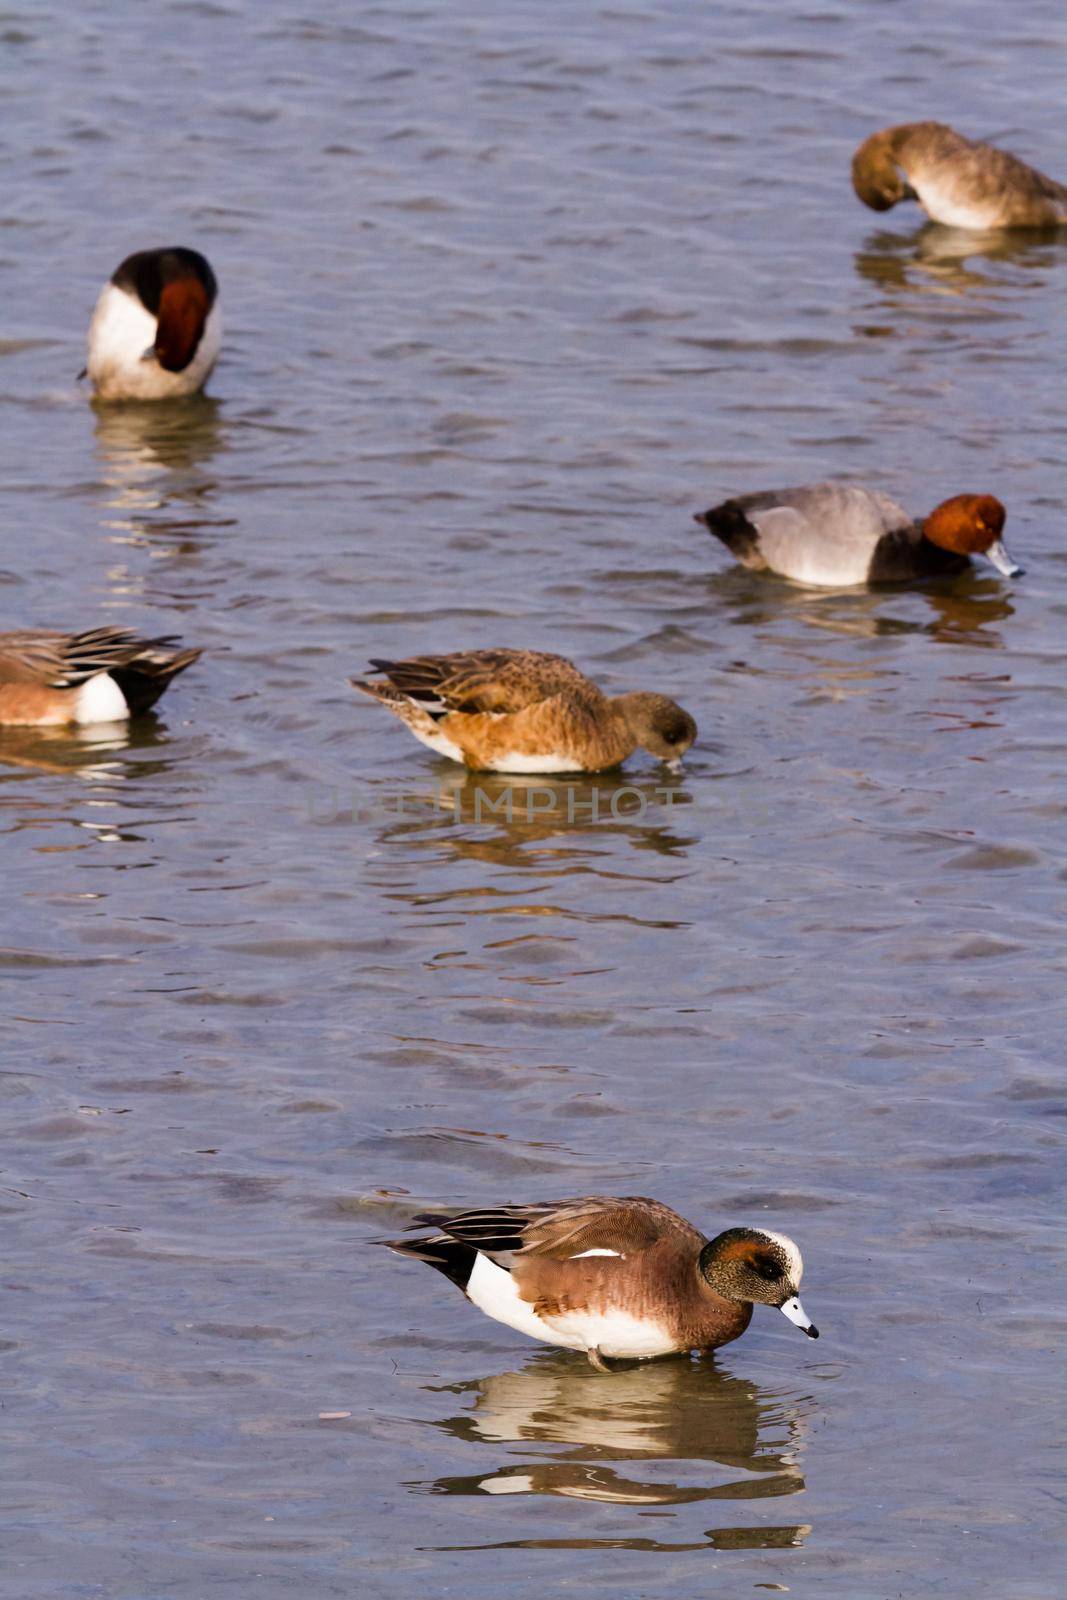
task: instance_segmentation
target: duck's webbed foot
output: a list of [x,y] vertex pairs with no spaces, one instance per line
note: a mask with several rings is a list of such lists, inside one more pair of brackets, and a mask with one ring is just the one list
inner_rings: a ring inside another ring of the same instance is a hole
[[587,1356],[590,1363],[595,1369],[604,1372],[611,1372],[613,1369],[597,1347],[590,1347],[587,1351]]

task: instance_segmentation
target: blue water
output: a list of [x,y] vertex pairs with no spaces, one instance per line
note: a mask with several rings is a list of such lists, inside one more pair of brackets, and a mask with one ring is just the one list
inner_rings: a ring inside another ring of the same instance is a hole
[[[0,743],[3,910],[3,1415],[11,1475],[4,1581],[13,1600],[343,1597],[744,1594],[1049,1598],[1056,1589],[1063,1291],[1065,849],[1064,243],[1010,240],[991,252],[901,210],[866,213],[847,183],[850,151],[875,126],[933,115],[1065,176],[1063,9],[1041,0],[1019,17],[987,6],[543,5],[119,4],[41,2],[2,13],[1,362],[4,627],[114,623],[179,633],[206,653],[130,738],[5,733]],[[605,1376],[482,1318],[443,1280],[374,1246],[422,1207],[588,1193],[653,1193],[708,1229],[761,1221],[801,1243],[816,1346],[768,1311],[720,1355]],[[369,657],[501,643],[562,650],[609,689],[662,688],[695,714],[702,736],[677,781],[637,756],[621,780],[526,786],[465,779],[346,685]],[[1025,578],[1011,585],[985,571],[921,590],[822,596],[737,569],[690,517],[728,493],[834,476],[876,485],[922,511],[961,488],[998,493]],[[128,250],[179,241],[205,250],[222,282],[225,352],[202,405],[95,411],[75,381],[97,288]]]

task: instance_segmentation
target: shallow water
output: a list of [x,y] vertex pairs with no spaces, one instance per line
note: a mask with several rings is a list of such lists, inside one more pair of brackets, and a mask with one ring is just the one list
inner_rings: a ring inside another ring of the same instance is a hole
[[[859,207],[846,181],[850,150],[872,126],[934,113],[1064,175],[1062,8],[1041,0],[1019,21],[970,5],[777,7],[420,5],[172,3],[139,22],[111,0],[71,11],[44,0],[3,13],[3,201],[4,625],[121,623],[180,634],[207,652],[131,738],[7,733],[0,741],[3,871],[4,1424],[16,1482],[7,1497],[6,1583],[17,1600],[51,1597],[657,1595],[765,1590],[869,1600],[902,1594],[1049,1600],[1064,1493],[1052,1444],[1062,1383],[1065,889],[1063,243],[978,241]],[[710,1230],[747,1220],[789,1230],[803,1246],[817,1346],[768,1311],[717,1356],[605,1376],[476,1315],[445,1282],[374,1247],[423,1206],[598,1192],[652,1192]],[[703,736],[679,779],[638,757],[621,781],[476,781],[433,759],[345,682],[368,657],[493,642],[563,650],[608,686],[665,688],[696,714]],[[737,570],[690,516],[726,493],[834,475],[875,483],[922,509],[965,486],[1000,493],[1026,577],[1012,586],[987,571],[921,590],[819,595]],[[202,246],[219,270],[228,333],[210,401],[94,412],[73,380],[98,283],[128,249],[178,240]]]

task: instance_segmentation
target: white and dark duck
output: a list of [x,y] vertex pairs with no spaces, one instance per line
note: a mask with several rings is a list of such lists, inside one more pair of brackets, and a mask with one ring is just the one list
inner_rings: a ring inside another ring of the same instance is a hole
[[400,1255],[426,1262],[455,1284],[482,1313],[536,1340],[584,1352],[593,1366],[607,1370],[611,1359],[643,1360],[695,1350],[712,1350],[739,1337],[749,1325],[755,1303],[775,1307],[813,1340],[818,1334],[798,1299],[804,1263],[792,1239],[764,1228],[732,1227],[710,1239],[666,1205],[646,1197],[592,1197],[416,1215],[409,1226],[421,1237],[383,1242]]
[[973,557],[982,556],[1007,578],[1017,577],[1024,571],[1009,554],[1001,538],[1007,514],[1001,501],[989,494],[959,494],[941,503],[925,516],[917,519],[904,507],[882,492],[854,485],[821,482],[813,485],[738,495],[694,517],[728,548],[740,564],[755,571],[769,571],[810,586],[829,587],[905,582],[966,571]]
[[183,648],[174,637],[144,638],[129,629],[106,625],[71,634],[48,629],[29,629],[0,634],[0,727],[63,727],[123,721],[151,709],[175,677],[200,658],[199,648]]
[[87,365],[82,375],[90,378],[96,398],[107,401],[156,401],[190,396],[201,390],[218,358],[221,334],[217,281],[209,263],[202,254],[185,246],[136,252],[123,261],[100,293],[89,328]]

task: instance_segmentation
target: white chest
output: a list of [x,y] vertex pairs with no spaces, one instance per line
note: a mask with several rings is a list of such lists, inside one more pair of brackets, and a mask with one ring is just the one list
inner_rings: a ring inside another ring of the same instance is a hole
[[924,178],[913,183],[920,204],[932,220],[947,226],[973,230],[983,230],[1000,226],[999,208],[995,200],[980,202],[968,198],[958,186],[933,178]]
[[135,296],[109,283],[100,294],[89,329],[87,371],[97,393],[103,399],[147,400],[178,397],[198,392],[210,373],[218,356],[221,339],[221,322],[217,303],[209,313],[198,348],[187,368],[180,372],[170,372],[160,366],[153,351],[158,323]]

